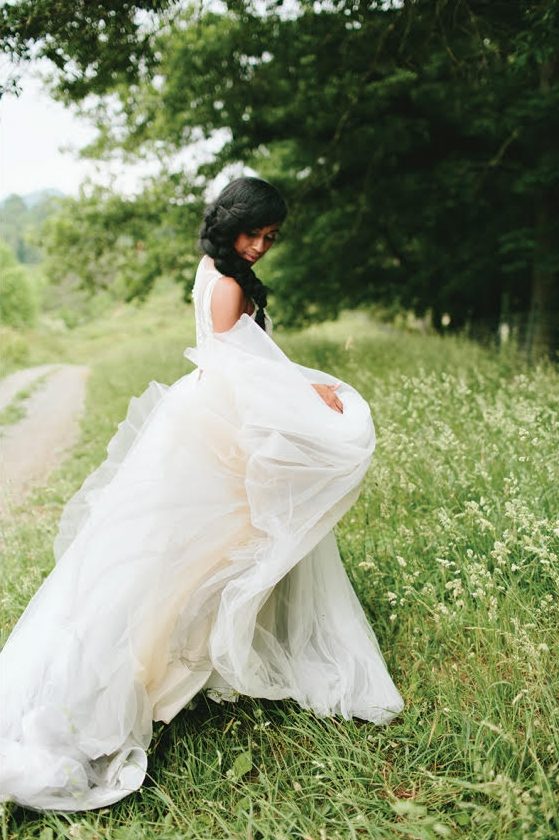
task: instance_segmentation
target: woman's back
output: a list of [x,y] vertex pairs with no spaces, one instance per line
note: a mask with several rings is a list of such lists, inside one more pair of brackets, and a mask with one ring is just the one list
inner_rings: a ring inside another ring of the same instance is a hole
[[[211,303],[213,289],[216,283],[223,275],[217,270],[211,257],[204,255],[199,263],[192,292],[192,299],[194,304],[196,332],[196,341],[198,345],[215,331],[212,320]],[[271,318],[265,312],[266,332],[270,335],[273,327]],[[248,313],[254,321],[257,309],[251,301],[252,312]]]

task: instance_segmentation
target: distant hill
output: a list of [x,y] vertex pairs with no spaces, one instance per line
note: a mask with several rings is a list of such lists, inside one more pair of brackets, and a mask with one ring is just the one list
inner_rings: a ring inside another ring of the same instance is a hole
[[59,198],[64,198],[65,194],[59,190],[51,188],[31,192],[22,196],[14,193],[0,201],[0,239],[6,241],[13,251],[19,262],[26,264],[41,262],[41,252],[37,245],[32,242],[32,234],[38,230],[46,218],[56,211]]
[[16,198],[20,199],[25,204],[27,208],[32,208],[46,199],[53,197],[65,197],[66,194],[56,188],[43,188],[45,189],[38,190],[22,195],[13,193],[0,200],[0,211],[4,206],[5,204],[9,203],[11,199]]
[[63,192],[55,188],[47,188],[35,191],[22,196],[22,199],[28,208],[32,208],[41,203],[46,199],[49,199],[53,197],[62,198],[66,195]]

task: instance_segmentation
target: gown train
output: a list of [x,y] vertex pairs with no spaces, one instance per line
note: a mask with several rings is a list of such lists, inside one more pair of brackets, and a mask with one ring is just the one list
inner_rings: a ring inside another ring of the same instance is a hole
[[336,392],[344,404],[343,415],[330,409],[308,383],[340,383],[331,374],[293,363],[249,315],[245,314],[226,333],[208,333],[184,354],[198,367],[169,386],[152,381],[141,396],[131,398],[127,414],[108,446],[106,458],[64,507],[54,547],[56,565],[29,603],[0,654],[0,800],[13,800],[34,809],[81,810],[107,806],[139,788],[144,781],[153,720],[169,721],[204,688],[215,699],[236,699],[239,694],[272,699],[291,698],[320,716],[358,717],[381,725],[402,710],[402,700],[387,671],[378,643],[341,562],[332,528],[356,500],[376,443],[369,406],[352,386],[342,381]]

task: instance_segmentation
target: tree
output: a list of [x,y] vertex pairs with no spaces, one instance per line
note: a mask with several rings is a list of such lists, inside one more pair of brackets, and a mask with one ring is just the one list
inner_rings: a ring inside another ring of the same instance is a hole
[[23,198],[16,194],[10,195],[0,203],[0,238],[10,246],[19,262],[25,264],[31,264],[41,262],[41,253],[34,239],[35,233],[49,216],[57,212],[59,195],[54,195],[45,190],[30,197]]
[[[166,23],[166,13],[171,14],[176,3],[171,0],[139,0],[135,2],[111,0],[81,0],[71,3],[60,0],[20,0],[16,3],[4,3],[0,9],[0,51],[10,56],[14,61],[35,58],[47,58],[57,70],[58,93],[76,102],[90,93],[102,94],[122,83],[130,84],[148,73],[155,59],[152,47],[153,30]],[[0,84],[0,96],[4,92],[18,90],[18,78],[16,73]]]
[[[454,329],[470,322],[499,323],[504,300],[511,311],[532,308],[533,315],[555,309],[559,252],[557,232],[558,126],[559,115],[555,49],[559,32],[559,0],[507,3],[494,0],[412,0],[399,4],[351,0],[323,3],[302,0],[289,16],[281,4],[253,5],[242,0],[231,0],[220,13],[197,6],[175,7],[176,18],[150,39],[150,67],[130,84],[106,73],[71,90],[63,68],[60,85],[71,97],[82,98],[88,91],[111,90],[119,98],[119,116],[96,109],[101,139],[90,151],[103,155],[122,149],[139,156],[152,148],[169,155],[201,137],[210,138],[225,130],[229,139],[212,160],[197,169],[202,184],[233,162],[247,163],[282,187],[292,206],[281,257],[275,266],[276,312],[284,323],[299,324],[337,314],[341,307],[378,302],[433,311],[437,325],[447,313]],[[557,332],[552,322],[539,333],[550,353],[557,349]]]
[[532,166],[519,173],[515,186],[517,191],[530,202],[532,212],[531,227],[528,243],[531,258],[532,280],[530,292],[530,314],[528,344],[530,349],[547,348],[552,351],[559,348],[558,332],[559,314],[559,157],[555,140],[559,127],[559,5],[554,2],[536,4],[527,12],[532,26],[516,35],[517,57],[517,73],[522,74],[525,66],[534,68],[534,94],[526,104],[529,128],[525,136],[525,154],[533,160]]
[[79,281],[81,287],[92,293],[100,289],[110,290],[113,297],[128,300],[146,297],[159,276],[168,275],[182,284],[187,300],[196,263],[196,242],[202,203],[193,188],[188,202],[182,199],[185,189],[182,180],[170,177],[156,181],[139,197],[127,198],[100,187],[85,191],[76,199],[64,199],[61,212],[47,219],[42,229],[41,242],[45,255],[44,271],[52,283]]
[[0,240],[0,275],[2,279],[0,286],[0,324],[16,327],[32,326],[35,321],[38,313],[39,304],[37,291],[24,267],[20,265],[8,245]]

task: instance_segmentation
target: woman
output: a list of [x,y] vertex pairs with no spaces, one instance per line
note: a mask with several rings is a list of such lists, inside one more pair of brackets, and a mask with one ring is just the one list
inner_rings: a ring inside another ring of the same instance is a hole
[[290,361],[270,337],[271,322],[265,311],[267,291],[252,269],[273,243],[287,210],[276,188],[257,178],[240,178],[228,185],[206,213],[201,233],[202,256],[193,290],[198,345],[184,352],[199,368],[168,386],[152,381],[141,397],[131,399],[127,416],[108,446],[106,460],[87,479],[63,511],[54,547],[57,563],[24,612],[0,654],[0,797],[39,810],[83,810],[109,805],[142,786],[154,719],[168,722],[203,689],[214,701],[235,700],[241,694],[272,699],[291,698],[320,715],[340,715],[385,723],[402,709],[402,701],[388,674],[373,633],[341,563],[332,528],[357,497],[374,448],[374,430],[368,405],[350,385]]

